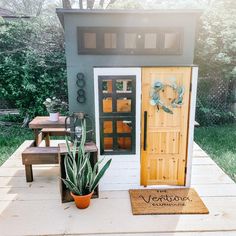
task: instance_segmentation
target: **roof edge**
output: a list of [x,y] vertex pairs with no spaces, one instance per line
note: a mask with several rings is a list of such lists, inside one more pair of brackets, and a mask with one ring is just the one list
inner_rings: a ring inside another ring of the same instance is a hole
[[60,8],[56,8],[56,13],[64,29],[64,14],[128,14],[126,15],[131,14],[193,14],[199,16],[202,14],[203,10],[204,9],[166,9],[148,10],[129,10],[123,9],[125,10],[117,9],[108,9],[110,10],[95,9],[89,10],[91,9],[80,10],[82,9],[72,9]]
[[146,10],[139,10],[113,9],[106,10],[100,9],[91,9],[93,10],[87,9],[82,10],[80,9],[74,9],[60,8],[56,8],[56,13],[70,13],[89,14],[132,14],[175,14],[202,14],[203,10],[204,9],[166,9]]

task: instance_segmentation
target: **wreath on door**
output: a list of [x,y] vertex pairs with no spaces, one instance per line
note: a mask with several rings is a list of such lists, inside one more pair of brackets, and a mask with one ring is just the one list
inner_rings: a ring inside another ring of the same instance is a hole
[[[157,107],[157,111],[159,111],[161,107],[164,111],[168,113],[173,114],[173,112],[170,108],[170,106],[173,108],[179,107],[183,105],[184,86],[180,86],[175,82],[170,83],[172,84],[163,84],[162,82],[158,81],[154,82],[154,83],[150,92],[150,104]],[[163,93],[166,87],[170,87],[175,91],[177,96],[171,101],[170,105],[166,105],[160,98],[160,94],[161,90]]]

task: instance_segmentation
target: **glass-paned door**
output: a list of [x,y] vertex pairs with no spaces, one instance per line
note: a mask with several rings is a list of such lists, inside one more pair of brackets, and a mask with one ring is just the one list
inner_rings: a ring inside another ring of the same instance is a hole
[[123,154],[135,154],[135,99],[136,95],[135,86],[135,76],[99,76],[98,82],[99,88],[99,110],[100,132],[100,146],[101,154],[112,154],[116,155]]

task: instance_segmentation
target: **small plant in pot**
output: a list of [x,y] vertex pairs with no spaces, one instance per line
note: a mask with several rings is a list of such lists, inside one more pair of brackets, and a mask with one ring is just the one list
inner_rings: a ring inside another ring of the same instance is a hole
[[47,110],[49,114],[49,120],[51,121],[55,121],[55,122],[59,120],[59,113],[62,109],[66,107],[67,104],[64,102],[63,102],[59,99],[55,97],[54,96],[51,100],[51,98],[47,98],[43,104],[45,105]]
[[80,144],[75,140],[72,148],[69,143],[67,137],[66,140],[68,153],[65,158],[64,161],[66,176],[66,178],[62,180],[66,186],[70,191],[71,195],[73,198],[77,207],[81,209],[87,208],[90,204],[90,200],[96,187],[110,165],[111,159],[106,162],[99,171],[99,166],[104,160],[99,161],[93,166],[91,165],[90,158],[90,153],[85,153],[86,129],[86,121],[84,120],[81,125],[82,129],[82,134]]

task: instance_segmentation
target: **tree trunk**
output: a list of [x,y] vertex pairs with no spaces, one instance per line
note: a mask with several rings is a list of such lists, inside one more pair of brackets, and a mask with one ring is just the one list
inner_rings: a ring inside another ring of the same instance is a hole
[[116,2],[116,0],[110,0],[109,3],[108,3],[106,8],[107,8],[112,4]]
[[70,9],[71,9],[71,5],[70,0],[62,0],[62,2],[63,8]]
[[83,9],[83,0],[79,0],[79,8],[82,9]]
[[104,1],[106,0],[100,0],[99,4],[103,9],[104,5]]
[[95,1],[96,0],[87,0],[87,9],[93,9]]
[[43,6],[45,0],[42,0],[39,4],[36,14],[36,16],[39,16],[41,14]]

